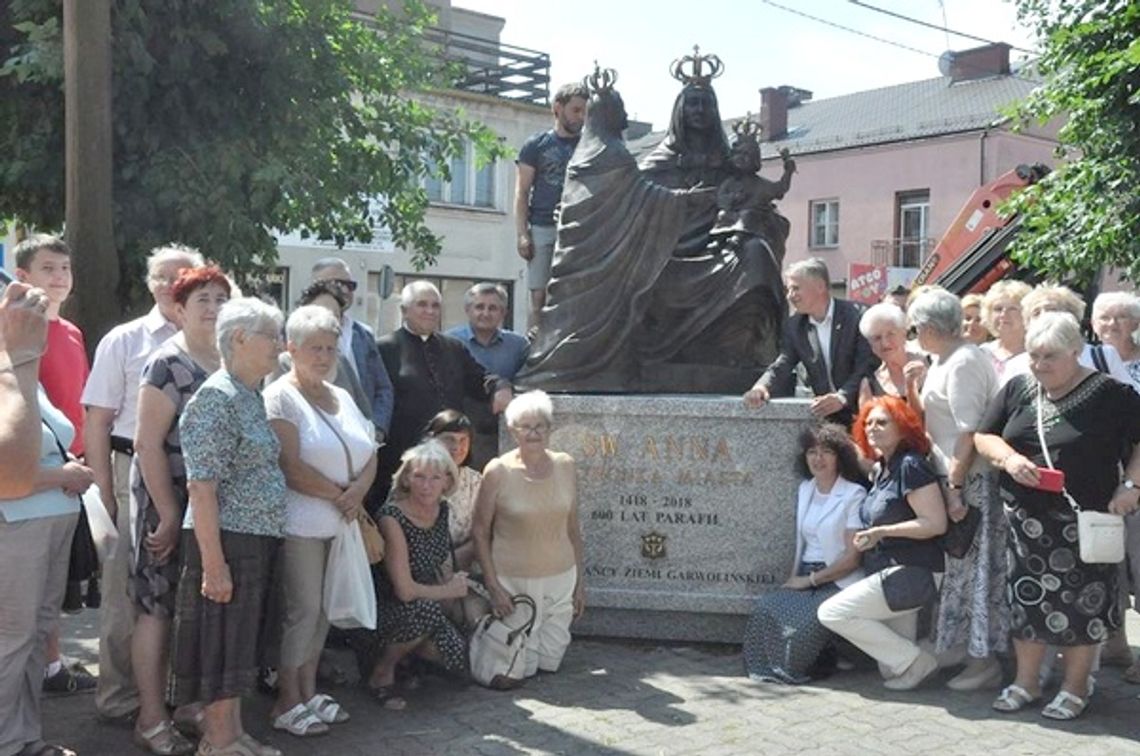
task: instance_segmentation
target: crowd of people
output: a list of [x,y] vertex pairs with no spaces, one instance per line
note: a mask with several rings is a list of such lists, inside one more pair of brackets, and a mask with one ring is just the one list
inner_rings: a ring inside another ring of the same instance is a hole
[[[795,559],[783,587],[760,597],[744,638],[744,666],[752,679],[796,684],[827,675],[844,663],[844,641],[877,661],[887,689],[911,690],[945,667],[958,670],[946,683],[952,690],[1000,689],[992,708],[1010,713],[1037,703],[1059,669],[1059,687],[1040,713],[1054,720],[1075,719],[1088,707],[1100,665],[1122,665],[1124,680],[1140,684],[1140,665],[1128,646],[1122,615],[1140,586],[1136,568],[1140,560],[1140,501],[1140,297],[1128,291],[1101,293],[1092,305],[1093,345],[1081,332],[1086,303],[1073,291],[1061,285],[1000,281],[984,293],[959,297],[937,286],[916,287],[903,304],[889,298],[864,310],[832,298],[825,263],[811,259],[791,266],[786,274],[788,298],[796,313],[786,323],[780,357],[743,397],[748,406],[761,407],[774,396],[792,394],[795,368],[802,366],[818,423],[803,433],[794,462],[803,482],[796,500]],[[1124,561],[1105,561],[1086,552],[1079,512],[1120,514]],[[1000,662],[1011,658],[1012,681]]]
[[[413,281],[400,292],[400,327],[379,338],[350,315],[356,281],[341,259],[321,259],[292,314],[239,291],[229,276],[191,249],[175,245],[155,249],[147,263],[147,283],[155,304],[145,316],[113,328],[100,342],[88,371],[82,333],[58,314],[71,289],[69,249],[58,238],[34,235],[15,250],[19,277],[0,298],[0,537],[0,754],[67,754],[42,740],[40,697],[56,685],[95,690],[100,719],[131,724],[135,744],[154,754],[275,754],[244,730],[240,702],[273,672],[272,727],[299,738],[325,733],[354,714],[322,689],[317,668],[333,630],[324,597],[339,562],[331,557],[345,531],[374,534],[383,544],[383,557],[362,566],[375,604],[375,626],[336,631],[359,654],[366,689],[385,708],[400,709],[428,665],[455,678],[469,675],[475,627],[488,618],[529,631],[518,662],[484,683],[504,690],[559,668],[586,602],[575,461],[550,445],[554,407],[540,390],[515,395],[511,379],[526,358],[526,339],[502,328],[508,293],[496,284],[477,284],[466,295],[468,326],[442,333],[440,292],[428,281]],[[752,678],[800,685],[844,666],[854,648],[875,660],[890,690],[912,690],[942,668],[960,668],[946,683],[952,690],[1000,689],[992,707],[1006,713],[1038,703],[1058,669],[1061,684],[1041,713],[1070,720],[1085,712],[1102,663],[1126,665],[1125,679],[1140,682],[1121,619],[1140,576],[1140,519],[1125,517],[1128,558],[1121,564],[1082,561],[1077,510],[1128,515],[1140,506],[1140,298],[1126,291],[1101,294],[1092,307],[1093,345],[1079,329],[1085,303],[1069,288],[1008,281],[963,300],[937,286],[915,289],[903,307],[891,300],[866,309],[832,297],[826,264],[809,259],[789,266],[785,281],[791,307],[778,358],[743,397],[751,408],[794,393],[799,379],[814,396],[796,454],[795,558],[783,587],[760,596],[743,642],[745,667]],[[59,655],[58,614],[69,603],[101,604],[100,679]],[[96,577],[69,574],[74,542],[93,500],[109,514],[119,537]],[[501,455],[493,432],[501,412],[514,443]]]
[[[332,630],[326,594],[346,562],[331,555],[346,532],[372,533],[382,541],[382,560],[348,551],[376,608],[373,624],[347,623],[340,639],[358,651],[371,695],[388,708],[404,708],[400,687],[414,687],[426,665],[462,679],[469,673],[469,636],[476,620],[531,628],[518,665],[505,667],[490,687],[513,688],[538,671],[557,671],[570,641],[570,623],[585,607],[574,459],[548,447],[554,413],[542,392],[514,394],[510,380],[525,358],[526,339],[502,328],[508,293],[496,283],[473,286],[465,302],[470,325],[455,336],[440,332],[441,294],[429,281],[413,281],[401,292],[399,329],[380,338],[349,315],[357,282],[342,259],[323,259],[288,319],[275,305],[241,294],[229,276],[195,251],[175,244],[154,250],[147,262],[147,283],[155,304],[146,316],[115,327],[99,343],[89,371],[82,332],[58,314],[71,289],[70,249],[56,237],[33,236],[16,247],[17,276],[0,301],[0,482],[0,605],[0,755],[68,754],[41,739],[40,698],[59,684],[72,693],[97,687],[95,705],[102,722],[130,724],[136,746],[155,754],[279,754],[243,727],[241,699],[269,680],[277,696],[270,713],[273,728],[298,737],[318,735],[351,718],[348,710],[319,688],[318,665]],[[109,515],[118,538],[102,565],[100,679],[59,656],[58,617],[74,584],[78,606],[91,605],[96,576],[69,575],[92,501]],[[503,412],[518,448],[500,456],[494,431]],[[477,447],[485,458],[486,478],[470,466]]]

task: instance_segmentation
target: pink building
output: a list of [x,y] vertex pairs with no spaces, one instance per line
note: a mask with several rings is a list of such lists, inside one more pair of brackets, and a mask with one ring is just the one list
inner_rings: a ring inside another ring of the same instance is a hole
[[791,222],[786,263],[816,255],[828,262],[835,283],[844,282],[853,263],[892,267],[891,285],[908,282],[974,189],[1023,163],[1053,163],[1055,128],[1028,128],[1014,134],[1007,110],[1038,86],[1032,77],[1009,70],[1009,45],[997,44],[956,53],[942,77],[811,102],[809,93],[788,86],[762,89],[761,123],[764,130],[765,176],[774,177],[780,173],[779,149],[788,148],[798,164],[791,190],[777,206]]

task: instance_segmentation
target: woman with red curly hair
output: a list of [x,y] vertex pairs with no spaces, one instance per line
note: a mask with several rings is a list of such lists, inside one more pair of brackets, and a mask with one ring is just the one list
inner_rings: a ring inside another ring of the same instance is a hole
[[[132,639],[131,661],[139,695],[140,707],[134,733],[135,744],[154,754],[191,754],[195,747],[174,728],[165,704],[167,680],[169,637],[180,571],[179,540],[188,499],[186,475],[179,432],[179,419],[186,404],[209,375],[221,367],[214,326],[221,306],[230,299],[231,285],[223,272],[216,266],[184,269],[170,289],[181,331],[162,344],[152,355],[143,370],[138,402],[138,421],[134,443],[135,455],[132,460],[130,500],[138,522],[127,590],[139,613]],[[201,708],[194,705],[176,713],[177,719],[196,719]]]
[[872,488],[864,502],[861,513],[864,529],[855,534],[854,544],[863,554],[865,577],[822,603],[817,614],[822,624],[877,660],[890,690],[911,690],[937,670],[936,657],[920,649],[914,641],[918,612],[936,596],[944,567],[943,551],[937,539],[947,528],[945,505],[935,472],[926,457],[931,447],[918,414],[902,399],[883,395],[870,400],[862,406],[851,430],[856,443],[869,458],[877,459]]

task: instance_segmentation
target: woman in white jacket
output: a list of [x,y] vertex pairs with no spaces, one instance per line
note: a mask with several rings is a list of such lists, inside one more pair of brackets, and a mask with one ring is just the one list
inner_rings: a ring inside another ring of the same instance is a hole
[[762,595],[750,620],[744,640],[744,671],[754,680],[802,684],[827,665],[820,660],[821,653],[830,647],[834,636],[818,621],[816,611],[822,602],[861,577],[859,552],[853,545],[853,534],[861,528],[860,507],[866,495],[865,477],[860,468],[856,448],[844,429],[837,425],[826,423],[806,429],[800,436],[796,468],[804,479],[799,487],[796,513],[795,556],[790,576],[781,588]]

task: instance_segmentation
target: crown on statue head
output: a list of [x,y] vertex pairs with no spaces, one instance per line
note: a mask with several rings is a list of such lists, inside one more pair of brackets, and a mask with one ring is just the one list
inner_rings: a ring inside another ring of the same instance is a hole
[[748,140],[758,143],[762,129],[761,124],[753,119],[752,115],[749,111],[746,116],[733,124],[732,129],[738,140]]
[[609,68],[602,69],[595,59],[595,65],[594,72],[583,79],[583,83],[591,94],[599,94],[611,91],[618,78],[617,72],[613,69]]
[[674,61],[669,68],[673,77],[685,85],[707,86],[713,78],[720,76],[724,70],[724,65],[717,55],[704,55],[700,54],[699,46],[694,45],[693,54],[684,56]]

